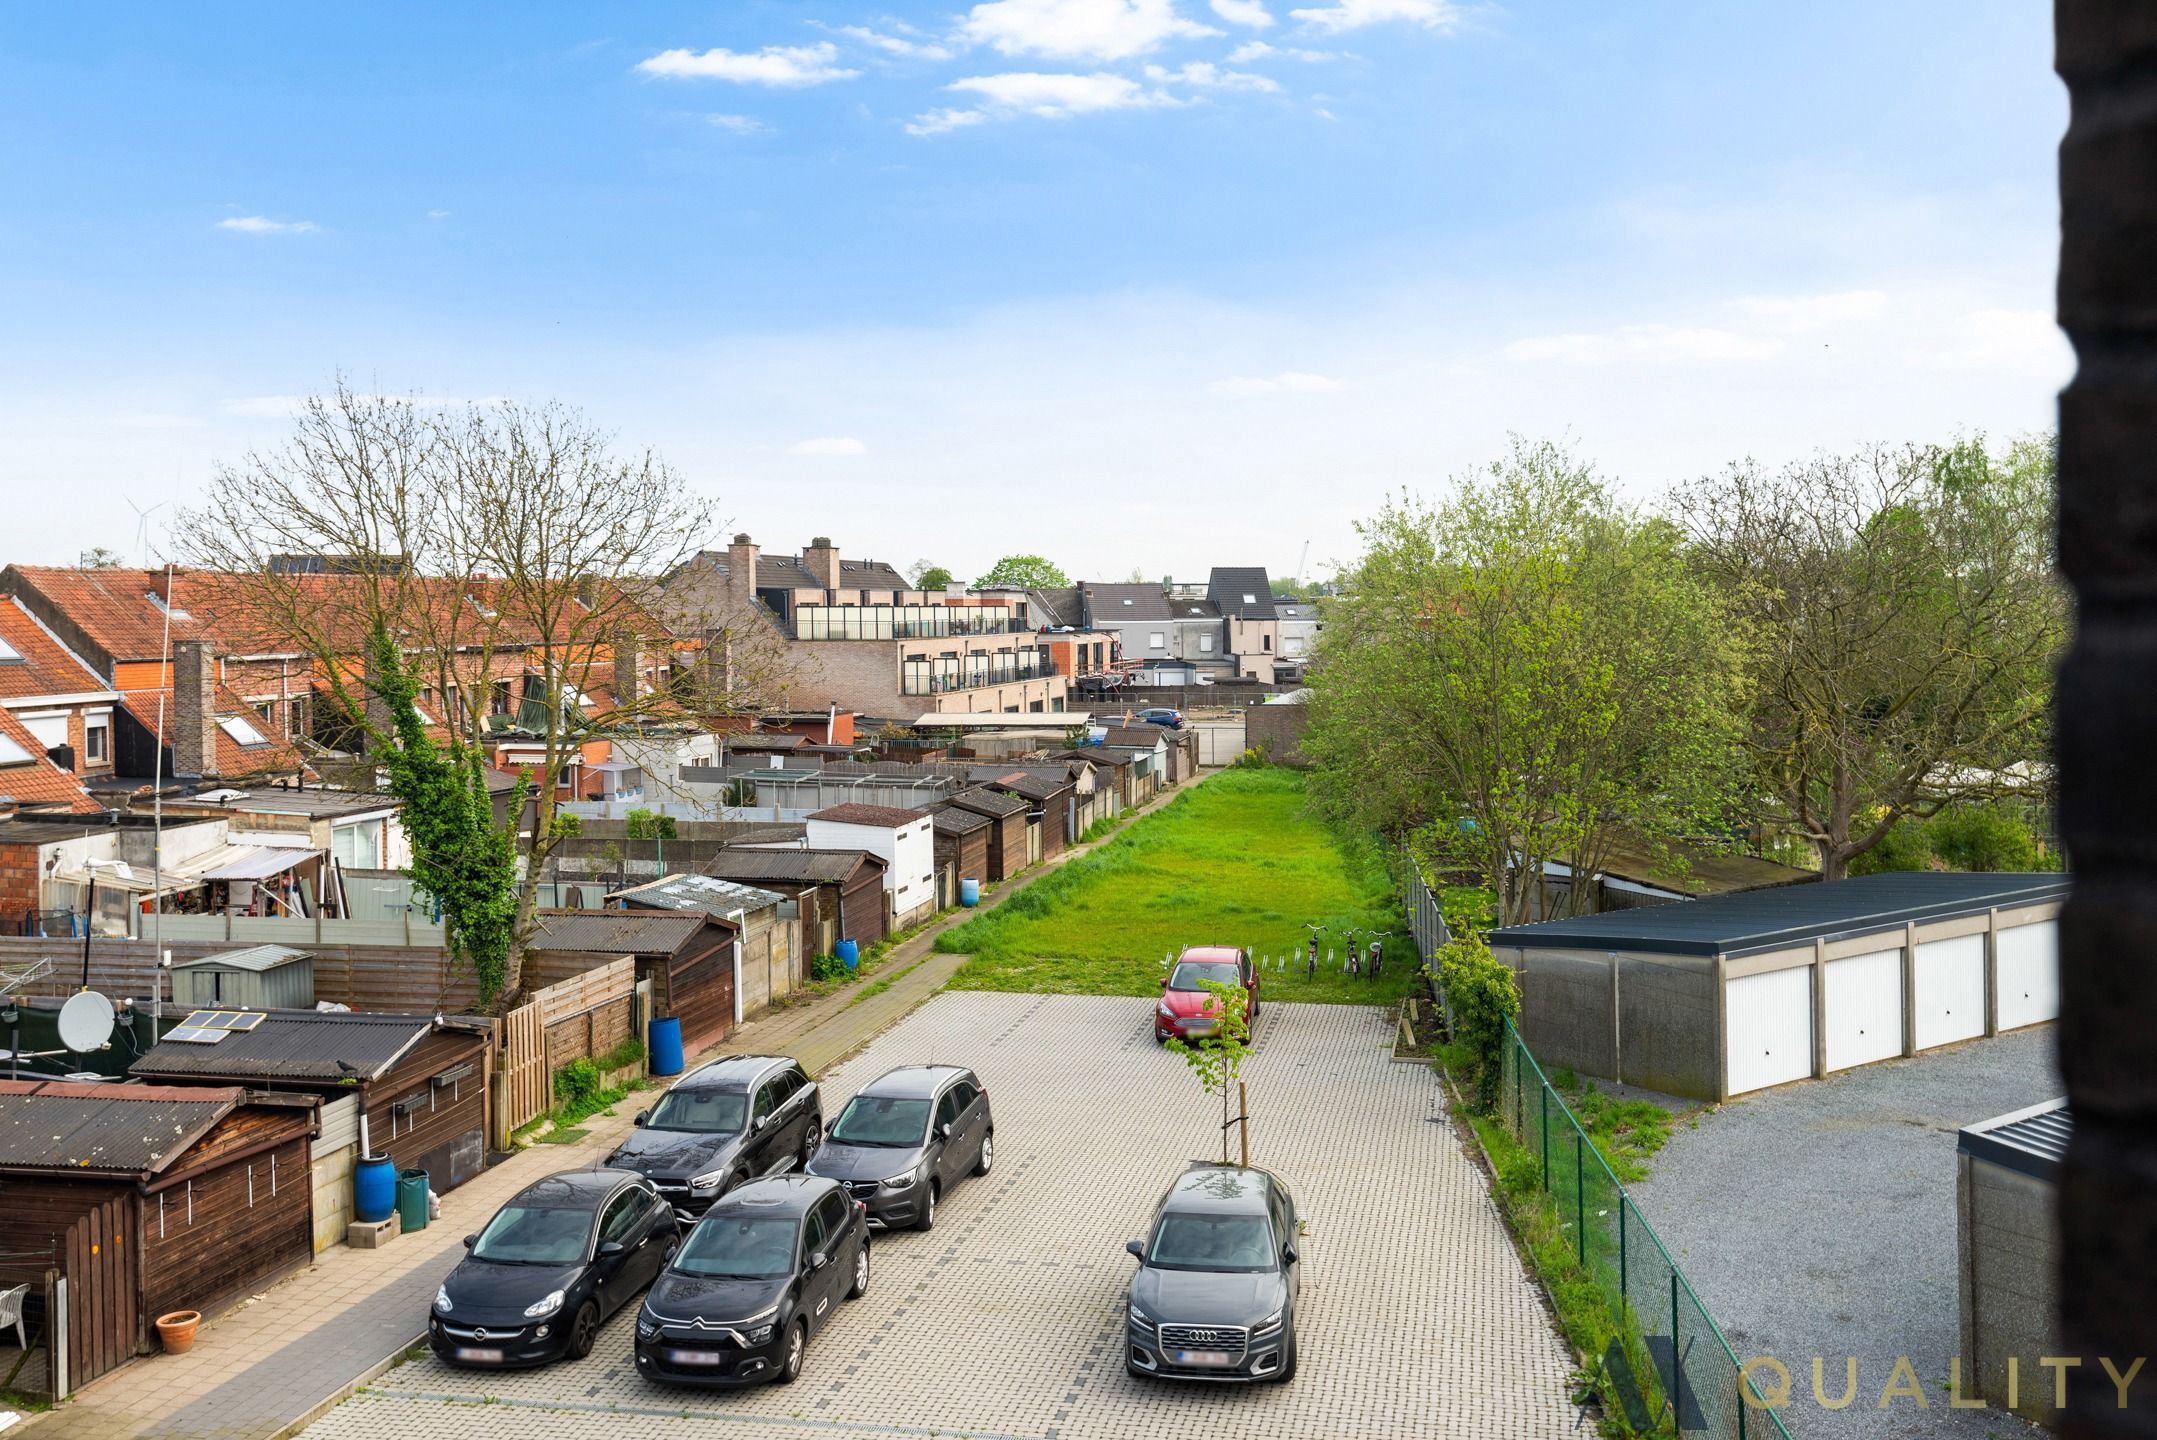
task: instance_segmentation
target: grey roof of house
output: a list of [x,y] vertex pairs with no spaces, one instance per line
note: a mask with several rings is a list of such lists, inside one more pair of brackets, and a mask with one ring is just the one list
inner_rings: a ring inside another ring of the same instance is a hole
[[715,918],[706,913],[689,914],[654,910],[585,910],[577,911],[542,911],[539,931],[528,941],[528,949],[552,952],[643,955],[673,955]]
[[321,819],[400,809],[400,802],[391,795],[320,788],[305,789],[263,788],[246,790],[241,796],[227,801],[210,801],[197,796],[166,803],[215,808],[238,813],[293,815]]
[[1965,1127],[1959,1132],[1957,1148],[1960,1152],[2044,1181],[2054,1179],[2074,1129],[2068,1100],[2062,1098]]
[[1488,939],[1494,945],[1714,956],[1758,953],[2008,907],[2064,900],[2072,885],[2067,876],[2048,873],[1971,874],[1926,872],[1894,872],[1817,883],[1735,892],[1653,906],[1493,930]]
[[1026,802],[1014,796],[982,788],[971,788],[957,793],[942,803],[999,818],[1021,813],[1027,809]]
[[1168,619],[1171,613],[1166,592],[1157,584],[1104,584],[1083,584],[1085,623],[1092,627],[1134,621]]
[[1160,747],[1168,733],[1165,727],[1148,724],[1141,726],[1127,726],[1111,727],[1106,730],[1103,741],[1104,745],[1153,749]]
[[1311,602],[1286,600],[1277,597],[1275,603],[1276,617],[1286,620],[1316,620],[1319,608]]
[[265,972],[308,957],[308,952],[274,944],[262,944],[176,962],[170,967],[176,970],[208,966],[257,972]]
[[934,832],[945,835],[965,835],[988,827],[995,823],[989,816],[970,810],[954,806],[945,806],[932,811],[931,816]]
[[804,818],[811,821],[900,829],[926,817],[926,810],[850,802],[828,807],[811,813]]
[[246,1098],[246,1091],[237,1088],[136,1086],[34,1080],[0,1081],[0,1165],[61,1170],[71,1173],[152,1175],[166,1168]]
[[737,881],[760,880],[799,884],[842,883],[852,878],[865,863],[880,870],[884,864],[881,858],[867,851],[835,849],[757,849],[732,847],[722,851],[703,867],[706,874]]
[[696,911],[722,918],[735,911],[759,912],[784,902],[785,896],[708,874],[674,874],[657,881],[615,892],[607,898],[622,901],[633,907],[673,911]]
[[[430,1016],[302,1010],[267,1010],[263,1022],[251,1030],[230,1032],[223,1041],[210,1045],[165,1039],[133,1063],[129,1073],[141,1076],[197,1075],[214,1077],[337,1080],[349,1074],[362,1081],[380,1077],[434,1027]],[[348,1072],[338,1065],[340,1060],[353,1068]]]
[[1222,614],[1219,605],[1211,599],[1174,598],[1168,602],[1172,618],[1183,619],[1218,620]]
[[[1275,618],[1274,602],[1267,572],[1263,567],[1213,567],[1208,584],[1208,598],[1217,603],[1224,615],[1248,619]],[[1247,595],[1253,597],[1249,602],[1243,598]]]
[[840,561],[841,588],[890,589],[904,591],[914,588],[899,571],[886,562],[875,560],[847,560],[842,557]]

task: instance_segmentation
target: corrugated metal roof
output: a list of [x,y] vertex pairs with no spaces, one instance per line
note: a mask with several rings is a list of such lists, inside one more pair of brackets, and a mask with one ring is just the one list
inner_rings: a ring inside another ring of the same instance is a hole
[[703,867],[706,874],[737,881],[767,880],[809,884],[841,883],[855,876],[865,860],[880,868],[884,862],[869,852],[854,850],[768,849],[728,848]]
[[1493,945],[1699,955],[1757,953],[2000,908],[2064,900],[2072,884],[2060,874],[1896,872],[1717,896],[1500,929],[1489,935]]
[[695,911],[722,917],[736,911],[757,912],[782,904],[785,896],[708,874],[675,874],[655,882],[615,892],[607,898],[624,901],[631,906],[674,911]]
[[263,944],[175,962],[172,966],[174,970],[209,967],[265,972],[308,957],[308,952],[274,944]]
[[0,1080],[0,1165],[148,1176],[160,1172],[242,1101],[247,1093],[239,1088],[141,1086]]
[[962,791],[950,797],[946,804],[999,818],[1021,813],[1028,808],[1025,802],[1016,796],[981,788]]
[[962,835],[972,833],[995,823],[990,817],[973,811],[954,807],[943,807],[932,812],[931,817],[935,832],[950,835]]
[[258,880],[281,874],[301,864],[314,859],[322,852],[310,848],[250,847],[247,853],[201,876],[206,881]]
[[1966,1127],[1958,1135],[1958,1151],[2046,1181],[2054,1178],[2072,1135],[2072,1114],[2067,1100],[2062,1098]]
[[716,922],[712,915],[649,910],[542,911],[539,932],[531,938],[527,948],[541,951],[628,955],[673,955],[705,926]]
[[262,1023],[249,1031],[233,1031],[215,1045],[164,1040],[131,1065],[130,1073],[139,1076],[199,1075],[216,1077],[327,1080],[371,1080],[386,1072],[434,1026],[427,1016],[298,1010],[268,1010]]

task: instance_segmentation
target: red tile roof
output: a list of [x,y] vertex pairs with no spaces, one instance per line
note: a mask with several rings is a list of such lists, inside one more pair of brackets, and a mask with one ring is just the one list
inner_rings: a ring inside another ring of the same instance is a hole
[[107,691],[108,684],[39,624],[30,614],[11,599],[0,599],[0,699],[21,699]]
[[928,812],[923,810],[855,803],[846,803],[824,809],[810,814],[806,819],[848,824],[898,828],[929,818]]
[[[232,779],[300,769],[305,760],[292,745],[271,735],[269,724],[228,685],[218,686],[216,720],[221,721],[235,717],[243,719],[270,740],[266,746],[245,746],[220,727],[216,740],[218,777]],[[159,730],[160,700],[167,730],[172,722],[173,705],[170,690],[146,690],[127,693],[120,702],[144,729],[164,741],[166,733]]]
[[[165,613],[149,595],[165,591],[166,572],[125,568],[85,569],[58,567],[18,566],[10,567],[115,660],[155,660],[163,653]],[[181,610],[171,617],[172,639],[199,638],[199,624],[185,610],[184,597]]]
[[11,714],[0,709],[0,737],[31,757],[26,761],[7,762],[4,757],[13,751],[0,745],[0,796],[10,797],[20,806],[67,810],[71,813],[88,814],[99,813],[105,808],[86,791],[74,776],[47,759],[44,745]]

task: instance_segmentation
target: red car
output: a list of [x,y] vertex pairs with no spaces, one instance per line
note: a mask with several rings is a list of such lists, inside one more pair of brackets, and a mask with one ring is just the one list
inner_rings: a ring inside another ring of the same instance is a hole
[[1170,1037],[1198,1038],[1214,1033],[1218,1018],[1209,1012],[1213,999],[1203,987],[1204,980],[1242,987],[1247,994],[1247,1018],[1254,1026],[1260,1012],[1260,978],[1247,953],[1233,946],[1198,946],[1186,948],[1162,983],[1164,989],[1153,1016],[1156,1041],[1165,1044]]

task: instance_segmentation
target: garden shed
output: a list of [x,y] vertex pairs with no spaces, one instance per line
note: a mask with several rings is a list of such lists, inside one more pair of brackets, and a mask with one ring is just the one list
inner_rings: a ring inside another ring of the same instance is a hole
[[2052,1020],[2058,1015],[2057,916],[2071,884],[2065,875],[1911,872],[1749,891],[1501,929],[1489,937],[1493,953],[1513,969],[1521,991],[1520,1032],[1542,1063],[1708,1101]]
[[173,1004],[181,1008],[309,1009],[316,1003],[312,957],[305,952],[281,945],[263,944],[175,962],[171,970]]
[[852,939],[863,952],[885,937],[884,860],[864,850],[728,847],[703,866],[704,874],[792,896],[798,902],[802,949],[805,954],[833,954],[840,939]]
[[989,816],[954,806],[946,806],[931,812],[935,860],[939,872],[949,871],[961,880],[971,878],[985,883],[988,877],[990,835],[996,824]]
[[736,927],[739,941],[739,963],[736,969],[740,1013],[747,1014],[796,989],[802,982],[797,901],[777,892],[706,874],[679,874],[610,894],[608,901],[631,911],[658,910],[706,914]]
[[[2047,1425],[2055,1420],[2049,1377],[2039,1364],[2043,1357],[2062,1353],[2055,1321],[2056,1191],[2058,1170],[2072,1134],[2072,1115],[2064,1098],[1967,1126],[1959,1132],[1957,1148],[1958,1296],[1961,1353],[1967,1377],[1962,1390],[2001,1403],[2011,1392],[2018,1395],[2017,1413]],[[2007,1370],[2012,1359],[2022,1382],[2011,1386]]]
[[1045,859],[1062,852],[1077,838],[1071,831],[1073,784],[1067,772],[1059,768],[1057,772],[1023,771],[1007,775],[993,782],[993,788],[1016,796],[1028,802],[1028,824],[1039,833],[1029,849],[1036,859]]
[[581,957],[594,964],[626,956],[635,959],[637,979],[651,982],[653,1014],[679,1018],[686,1050],[690,1054],[725,1037],[741,1013],[736,1003],[739,955],[736,926],[704,912],[672,913],[638,910],[541,910],[538,931],[527,946],[530,954],[560,958]]
[[1017,796],[986,788],[971,788],[959,792],[937,809],[956,808],[987,817],[992,823],[987,842],[988,873],[980,877],[987,883],[998,883],[1020,872],[1028,865],[1028,803]]

